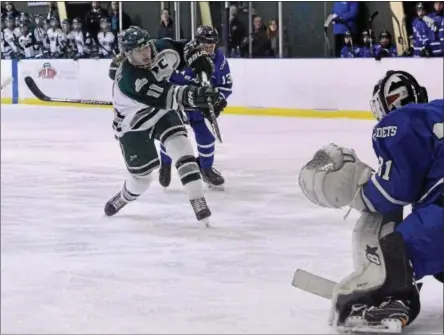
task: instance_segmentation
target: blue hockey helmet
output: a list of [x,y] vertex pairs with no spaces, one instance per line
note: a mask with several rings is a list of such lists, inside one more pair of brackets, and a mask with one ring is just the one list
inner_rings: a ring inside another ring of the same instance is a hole
[[410,73],[403,71],[394,71],[392,70],[387,72],[383,78],[374,87],[372,99],[370,103],[372,112],[378,121],[390,112],[396,109],[411,103],[428,103],[428,98],[427,91],[425,87],[419,85],[418,81]]
[[195,36],[196,41],[200,43],[211,44],[218,44],[219,42],[219,35],[218,31],[214,28],[210,26],[199,26],[197,30]]
[[196,41],[200,44],[202,45],[203,49],[207,51],[210,55],[213,55],[215,51],[216,47],[216,46],[219,42],[219,35],[216,29],[210,26],[200,26],[197,30],[195,36]]

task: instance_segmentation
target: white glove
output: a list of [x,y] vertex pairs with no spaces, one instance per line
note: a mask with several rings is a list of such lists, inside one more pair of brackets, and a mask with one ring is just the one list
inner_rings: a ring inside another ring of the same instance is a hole
[[[372,174],[372,169],[366,164],[359,160],[354,151],[355,150],[340,147],[334,144],[330,144],[317,151],[312,159],[302,167],[299,177],[299,184],[305,196],[312,202],[322,207],[333,208],[341,208],[351,204],[360,189],[361,185],[365,184],[370,178]],[[355,208],[359,210],[363,210],[365,208]]]

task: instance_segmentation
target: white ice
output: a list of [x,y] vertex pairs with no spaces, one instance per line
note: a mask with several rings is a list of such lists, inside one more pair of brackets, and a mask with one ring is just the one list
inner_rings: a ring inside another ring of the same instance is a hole
[[[25,106],[1,106],[1,327],[2,333],[84,334],[89,333],[177,333],[200,334],[214,333],[309,334],[334,333],[327,325],[330,302],[296,289],[290,285],[294,269],[302,268],[338,281],[352,270],[351,233],[357,214],[343,220],[345,211],[316,208],[303,197],[297,183],[298,170],[320,146],[332,142],[355,148],[363,160],[375,165],[371,144],[371,121],[298,119],[225,115],[220,119],[225,143],[218,146],[216,164],[226,178],[226,192],[207,190],[206,194],[213,213],[211,230],[197,223],[176,175],[170,188],[165,192],[155,181],[148,193],[110,219],[103,216],[104,203],[119,190],[127,172],[111,130],[111,110],[103,110]],[[422,292],[422,312],[408,333],[443,334],[443,285],[432,279],[427,279]]]

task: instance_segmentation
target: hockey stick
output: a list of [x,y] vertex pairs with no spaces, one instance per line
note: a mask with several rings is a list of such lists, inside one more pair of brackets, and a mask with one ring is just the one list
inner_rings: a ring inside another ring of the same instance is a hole
[[24,79],[27,86],[32,93],[40,100],[50,102],[69,103],[80,104],[103,105],[111,106],[113,102],[107,101],[96,100],[80,99],[56,98],[49,97],[42,92],[38,87],[34,80],[29,76]]
[[[211,127],[213,130],[213,132],[220,143],[222,143],[222,139],[220,130],[215,113],[213,105],[209,102],[209,115],[210,119]],[[206,73],[202,72],[201,75],[201,79],[204,86],[206,86],[210,84],[207,76]]]
[[297,269],[294,275],[292,283],[293,286],[307,292],[318,296],[327,299],[331,300],[333,295],[334,288],[337,283],[322,277],[318,276],[306,271],[301,269]]
[[331,57],[333,56],[330,42],[328,35],[328,28],[331,23],[333,18],[333,14],[330,14],[327,18],[324,24],[324,37],[325,43],[327,47],[328,56]]
[[375,17],[379,15],[379,11],[375,11],[369,18],[369,25],[370,49],[371,56],[373,56],[373,33],[372,24],[375,18]]
[[7,86],[13,82],[13,78],[11,77],[10,77],[4,81],[1,85],[1,89],[0,87],[1,91],[2,89],[7,87]]
[[[406,51],[406,47],[404,42],[403,31],[400,23],[397,17],[393,11],[390,13],[392,14],[392,18],[395,20],[399,33],[398,40],[398,42],[401,46],[404,54]],[[405,15],[403,18],[403,22],[405,19]]]

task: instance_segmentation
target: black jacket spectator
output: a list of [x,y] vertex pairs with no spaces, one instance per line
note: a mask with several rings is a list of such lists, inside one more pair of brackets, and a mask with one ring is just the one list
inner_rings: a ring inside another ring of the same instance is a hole
[[48,12],[45,18],[47,20],[51,20],[51,18],[55,18],[58,20],[60,20],[58,11],[57,6],[57,4],[53,2],[50,2],[48,7]]
[[164,9],[162,10],[161,19],[161,23],[157,33],[157,38],[170,38],[174,39],[175,38],[179,39],[182,38],[183,34],[182,30],[180,30],[180,36],[176,37],[175,36],[175,24],[171,18],[169,9]]
[[242,54],[248,56],[249,48],[249,39],[253,40],[252,41],[252,58],[265,58],[273,56],[273,52],[271,48],[271,43],[268,37],[267,32],[267,28],[263,25],[261,16],[255,16],[253,21],[254,25],[254,31],[250,37],[245,38],[242,44]]
[[[119,15],[119,2],[115,1],[112,1],[111,4],[109,11],[109,19],[111,23],[111,30],[114,34],[115,33],[119,32],[120,28]],[[128,28],[131,24],[131,20],[129,16],[123,11],[122,14],[122,29],[124,30]]]
[[[270,20],[268,25],[267,34],[270,41],[270,45],[272,52],[272,56],[277,57],[279,57],[279,46],[281,42],[279,39],[279,34],[277,22],[276,20]],[[283,57],[285,58],[290,56],[289,45],[288,40],[289,42],[287,31],[284,26],[283,31]]]
[[14,18],[18,16],[20,16],[20,12],[16,10],[12,2],[5,2],[5,10],[4,12],[2,8],[2,17],[7,17]]
[[100,3],[97,1],[93,1],[91,10],[88,13],[86,17],[85,24],[86,29],[92,36],[96,36],[100,29],[100,22],[101,18],[106,17],[104,18],[108,17],[106,10],[100,7]]
[[245,25],[239,20],[238,15],[238,8],[234,5],[230,7],[229,29],[228,36],[227,55],[231,55],[234,50],[241,46],[242,40],[246,37],[246,32]]

